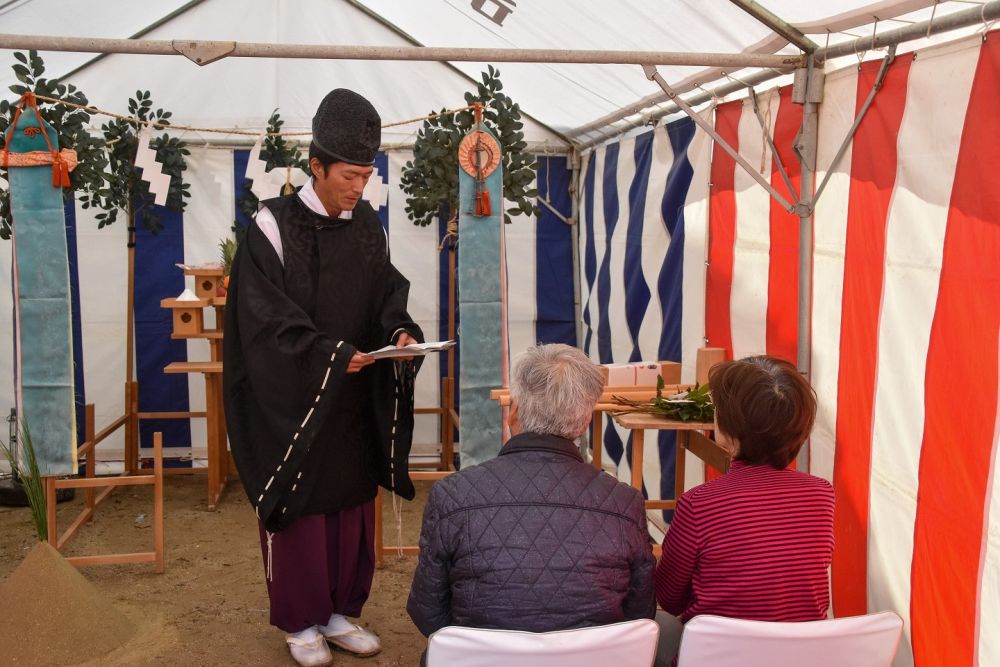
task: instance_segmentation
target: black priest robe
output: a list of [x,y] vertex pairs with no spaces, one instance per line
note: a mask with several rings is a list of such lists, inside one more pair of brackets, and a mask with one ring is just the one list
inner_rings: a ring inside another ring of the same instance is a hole
[[359,201],[350,220],[330,218],[312,211],[297,194],[263,202],[278,222],[283,260],[256,222],[250,224],[233,262],[224,323],[224,403],[232,451],[243,485],[265,530],[278,532],[302,515],[332,513],[373,500],[379,484],[409,500],[415,495],[407,465],[413,426],[413,385],[416,363],[380,360],[351,375],[345,371],[355,351],[369,351],[389,344],[401,330],[422,341],[422,333],[407,312],[408,282],[389,261],[386,236],[375,212],[366,201]]

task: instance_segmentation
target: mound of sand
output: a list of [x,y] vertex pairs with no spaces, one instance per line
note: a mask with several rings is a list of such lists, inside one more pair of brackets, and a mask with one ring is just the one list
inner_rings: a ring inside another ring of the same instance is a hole
[[84,662],[106,654],[125,643],[135,632],[134,625],[110,604],[74,566],[70,564],[48,543],[40,542],[0,586],[0,600],[2,604],[2,619],[0,623],[0,646],[4,647],[2,658],[5,664],[62,665]]

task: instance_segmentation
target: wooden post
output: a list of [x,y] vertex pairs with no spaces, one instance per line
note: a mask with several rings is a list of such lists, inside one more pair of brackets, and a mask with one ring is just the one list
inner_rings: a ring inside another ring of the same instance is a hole
[[[126,339],[125,349],[126,359],[126,368],[125,379],[126,383],[125,404],[125,411],[128,416],[134,414],[133,403],[137,404],[135,394],[134,371],[133,367],[134,359],[134,298],[135,276],[135,248],[136,240],[134,203],[130,200],[127,209],[128,240],[127,245],[127,278]],[[138,464],[138,421],[130,419],[129,423],[126,427],[125,439],[126,457],[126,474],[135,474]],[[129,449],[134,449],[131,462],[129,458]]]
[[685,476],[686,452],[691,432],[686,430],[681,430],[676,432],[675,448],[676,446],[675,481],[674,499],[676,502],[685,491]]
[[154,435],[154,505],[153,517],[154,525],[154,535],[155,571],[162,574],[165,570],[164,537],[164,507],[162,433],[158,430]]
[[725,348],[702,347],[698,349],[696,360],[696,382],[700,385],[708,383],[708,378],[710,369],[717,364],[726,360],[726,352]]
[[631,432],[632,438],[632,442],[631,449],[632,453],[631,470],[631,485],[642,493],[643,483],[644,434],[646,432],[642,429],[637,429]]
[[134,381],[127,381],[125,387],[125,408],[124,413],[126,418],[124,436],[125,458],[125,467],[124,474],[131,475],[136,474],[140,466],[139,445],[138,387],[138,383]]
[[45,477],[45,484],[46,507],[47,527],[47,540],[53,548],[57,548],[58,540],[56,511],[57,505],[57,497],[56,492],[55,477]]
[[[448,388],[446,410],[447,419],[446,423],[448,428],[446,441],[448,444],[444,470],[451,470],[454,458],[454,433],[455,425],[450,417],[455,407],[455,355],[457,346],[448,349],[448,367],[447,378]],[[448,340],[456,340],[456,280],[457,276],[456,267],[456,245],[453,238],[448,244],[449,259],[448,264],[449,277],[448,306]],[[444,458],[444,450],[441,457]]]
[[593,413],[593,418],[592,422],[593,426],[592,430],[593,434],[591,441],[592,451],[592,464],[597,470],[602,470],[602,456],[603,434],[603,414],[600,410]]
[[[85,442],[93,443],[95,439],[95,406],[91,403],[85,404]],[[90,448],[86,455],[85,478],[94,478],[96,471],[96,442]],[[95,505],[94,499],[95,493],[93,488],[87,488],[85,491],[85,506],[90,509],[93,509]]]
[[441,439],[442,445],[440,470],[451,470],[453,460],[454,448],[454,426],[451,416],[451,410],[453,406],[453,389],[451,377],[446,377],[441,379],[441,405],[442,409],[441,420]]

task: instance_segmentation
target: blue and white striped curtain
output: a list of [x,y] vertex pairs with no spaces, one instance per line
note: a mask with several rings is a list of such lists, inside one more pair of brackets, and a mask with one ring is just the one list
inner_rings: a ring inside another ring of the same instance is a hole
[[[598,363],[668,360],[682,362],[682,381],[693,382],[696,350],[704,345],[704,296],[707,223],[707,199],[710,146],[707,136],[688,118],[597,148],[586,156],[580,201],[581,221],[579,243],[583,349]],[[675,461],[673,432],[658,432],[658,448],[648,447],[644,463],[644,487],[648,498],[673,498]],[[604,424],[604,449],[616,463],[620,479],[630,478],[630,457],[624,456],[627,433],[612,422]],[[690,482],[699,482],[700,466],[686,467]]]

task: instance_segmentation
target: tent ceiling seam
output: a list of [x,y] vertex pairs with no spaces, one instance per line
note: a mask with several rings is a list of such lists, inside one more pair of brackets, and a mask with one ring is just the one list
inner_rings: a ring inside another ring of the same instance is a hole
[[[139,39],[150,32],[192,9],[198,5],[202,4],[205,0],[190,0],[190,1],[166,15],[157,20],[128,37],[128,39]],[[105,53],[101,53],[58,77],[62,79],[72,76],[88,68],[111,54]]]
[[[423,47],[424,44],[395,24],[357,0],[342,0],[362,12],[413,45]],[[568,146],[573,144],[571,139],[522,109],[522,114],[560,139]],[[478,81],[464,72],[450,61],[442,61],[446,66],[454,72],[474,85],[478,85]]]

